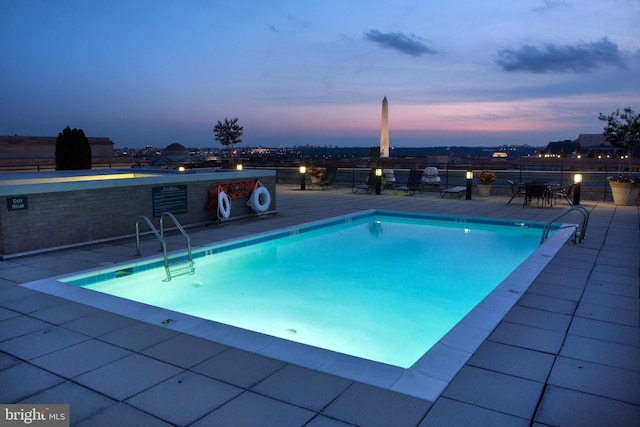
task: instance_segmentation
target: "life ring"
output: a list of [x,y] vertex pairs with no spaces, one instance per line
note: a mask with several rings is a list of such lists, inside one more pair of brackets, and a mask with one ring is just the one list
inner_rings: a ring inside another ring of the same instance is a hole
[[268,210],[271,203],[271,197],[269,192],[267,188],[261,185],[262,184],[258,181],[247,203],[247,205],[256,213],[262,213]]
[[231,211],[231,203],[229,197],[221,188],[218,193],[218,204],[217,213],[219,219],[228,219],[230,215]]

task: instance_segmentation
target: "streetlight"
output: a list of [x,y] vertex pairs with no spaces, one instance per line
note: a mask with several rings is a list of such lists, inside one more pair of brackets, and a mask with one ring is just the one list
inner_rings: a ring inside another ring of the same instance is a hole
[[375,171],[376,180],[375,185],[375,194],[377,195],[381,194],[381,184],[382,172],[383,172],[381,168],[376,168]]
[[470,170],[470,169],[466,171],[466,200],[471,200],[472,190],[473,170]]
[[581,181],[582,183],[582,174],[578,173],[574,174],[574,192],[573,205],[579,205],[580,203]]
[[305,167],[304,165],[299,167],[300,177],[300,190],[304,191],[305,190],[306,172],[306,165]]

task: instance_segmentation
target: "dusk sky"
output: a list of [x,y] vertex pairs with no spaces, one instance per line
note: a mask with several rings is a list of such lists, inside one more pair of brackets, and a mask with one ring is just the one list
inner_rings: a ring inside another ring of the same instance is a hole
[[117,0],[3,0],[0,5],[0,135],[56,136],[66,126],[83,129],[88,136],[111,138],[116,148],[152,146],[163,147],[176,142],[191,147],[220,147],[211,130],[218,120],[236,117],[244,128],[243,145],[272,147],[298,145],[373,146],[379,144],[382,98],[389,99],[390,147],[458,145],[479,146],[522,144],[542,146],[551,141],[577,138],[580,133],[601,133],[603,126],[597,115],[628,107],[640,111],[640,0],[437,0],[329,0],[209,1]]

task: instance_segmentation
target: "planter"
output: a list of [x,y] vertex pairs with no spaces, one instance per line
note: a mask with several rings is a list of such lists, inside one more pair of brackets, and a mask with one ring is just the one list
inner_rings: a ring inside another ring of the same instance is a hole
[[491,186],[491,184],[477,184],[478,194],[479,197],[488,197],[490,192]]
[[624,206],[630,206],[635,204],[637,198],[640,191],[640,184],[636,183],[621,182],[613,181],[609,181],[610,186],[612,191],[613,201],[615,205]]

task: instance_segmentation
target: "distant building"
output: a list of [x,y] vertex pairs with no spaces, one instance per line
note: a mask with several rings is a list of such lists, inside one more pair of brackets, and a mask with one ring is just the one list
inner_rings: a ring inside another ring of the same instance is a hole
[[605,139],[603,134],[580,134],[577,140],[582,148],[582,156],[600,158],[613,158],[617,157],[618,149],[611,146],[611,144]]
[[188,149],[184,146],[178,143],[172,143],[165,148],[160,156],[152,164],[152,166],[167,168],[174,168],[180,166],[189,165],[194,163],[193,159]]
[[577,141],[583,149],[593,148],[597,147],[598,148],[611,148],[610,143],[606,141],[603,134],[579,134]]
[[564,140],[562,141],[553,141],[549,142],[546,148],[542,152],[543,156],[552,157],[576,157],[580,154],[581,148],[578,140],[570,141],[572,140]]
[[[0,136],[0,166],[8,166],[55,165],[55,148],[57,137],[19,136]],[[88,137],[92,153],[92,163],[96,164],[103,163],[109,163],[113,161],[114,155],[113,147],[114,143],[109,138],[97,137]]]
[[618,153],[618,149],[612,147],[610,143],[605,139],[603,134],[580,134],[578,138],[574,140],[555,141],[549,142],[546,148],[542,151],[542,155],[546,157],[560,157],[564,158],[571,157],[614,158]]

